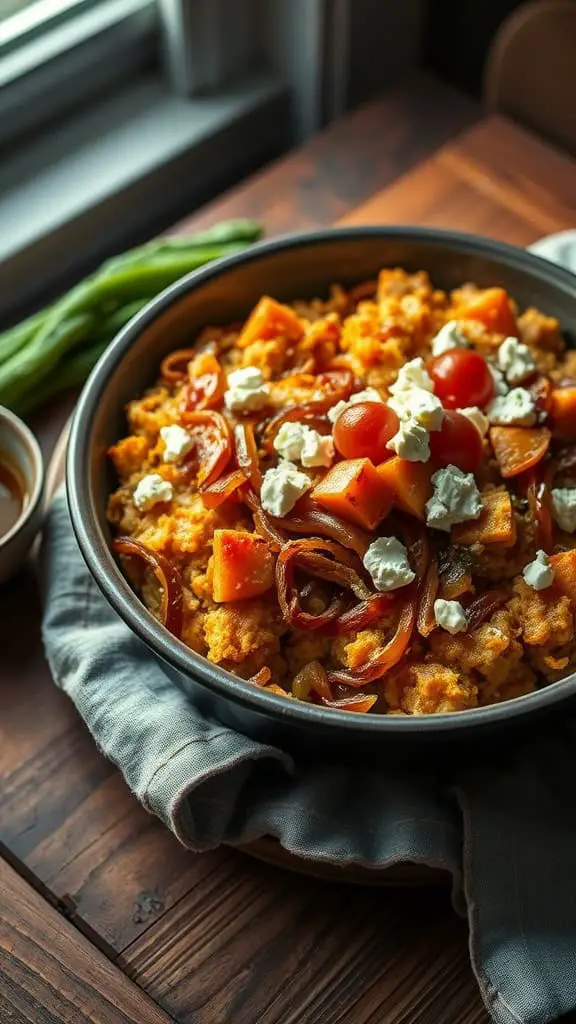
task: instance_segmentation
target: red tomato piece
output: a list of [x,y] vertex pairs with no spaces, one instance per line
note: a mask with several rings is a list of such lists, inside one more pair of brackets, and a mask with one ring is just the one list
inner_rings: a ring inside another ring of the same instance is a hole
[[387,444],[399,429],[399,420],[395,412],[384,403],[374,402],[362,402],[348,406],[336,420],[333,432],[335,447],[345,459],[368,458],[375,464],[383,462],[392,456],[393,452],[387,448]]
[[494,396],[494,383],[488,365],[479,354],[464,348],[454,348],[432,359],[427,368],[434,383],[435,392],[447,410],[473,406],[484,407]]
[[455,411],[447,410],[444,415],[442,426],[440,430],[430,432],[430,444],[431,458],[435,464],[440,467],[455,465],[464,472],[475,472],[480,466],[483,456],[483,445],[480,433],[476,426],[465,416]]

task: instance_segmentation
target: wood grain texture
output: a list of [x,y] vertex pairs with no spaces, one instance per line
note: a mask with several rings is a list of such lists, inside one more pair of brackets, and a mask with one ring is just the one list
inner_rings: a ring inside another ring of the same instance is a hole
[[4,861],[0,858],[0,1020],[5,1024],[100,1024],[169,1024],[173,1019],[120,970],[112,964],[95,948]]
[[178,225],[178,231],[202,229],[219,220],[240,216],[252,217],[262,222],[268,235],[331,225],[374,192],[385,187],[432,152],[440,145],[478,119],[481,110],[475,103],[424,74],[416,74],[381,98],[361,107],[342,121],[336,122],[305,146],[267,168]]
[[576,222],[576,161],[552,148],[501,117],[493,116],[459,136],[389,187],[375,194],[339,220],[343,224],[384,223],[418,223],[437,227],[462,229],[525,246],[546,234],[557,232]]
[[[2,739],[0,746],[1,805],[0,839],[67,906],[70,916],[82,927],[84,922],[99,934],[103,947],[116,953],[179,899],[211,869],[206,859],[189,855],[159,821],[147,814],[131,795],[117,769],[99,753],[68,698],[55,688],[43,658],[39,635],[40,608],[31,574],[21,574],[8,595],[0,597],[3,638],[2,684],[0,692]],[[25,636],[21,627],[27,623]]]
[[248,862],[214,874],[207,884],[189,894],[158,923],[123,952],[131,975],[184,1024],[379,1024],[436,1024],[440,1021],[479,1024],[488,1021],[467,960],[465,925],[452,914],[446,900],[432,890],[372,890],[305,880]]

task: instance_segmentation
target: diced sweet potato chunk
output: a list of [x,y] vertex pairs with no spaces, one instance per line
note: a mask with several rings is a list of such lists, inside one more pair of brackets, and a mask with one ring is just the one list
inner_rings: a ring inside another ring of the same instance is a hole
[[571,387],[555,388],[551,394],[551,408],[550,413],[554,436],[562,440],[571,441],[576,440],[576,386]]
[[489,430],[490,440],[503,478],[508,479],[528,470],[538,463],[546,454],[550,445],[551,433],[547,427],[495,426]]
[[506,291],[500,287],[493,287],[481,291],[468,303],[458,311],[456,319],[467,319],[479,321],[489,330],[507,336],[518,336],[518,329],[515,317]]
[[253,534],[234,530],[219,529],[214,531],[213,550],[213,594],[215,602],[227,602],[241,600],[258,596],[270,589],[274,581],[274,559],[265,540]]
[[550,563],[554,571],[554,582],[555,586],[562,594],[570,599],[573,607],[576,607],[576,549],[575,549],[550,556]]
[[405,460],[398,457],[393,457],[377,467],[378,473],[389,489],[392,496],[393,504],[400,509],[413,515],[422,520],[425,518],[425,506],[432,494],[431,476],[432,472],[430,464]]
[[501,544],[507,546],[513,546],[516,541],[517,533],[515,520],[510,495],[506,492],[498,490],[485,492],[482,496],[482,510],[478,519],[468,521],[455,525],[451,532],[451,539],[453,543],[462,545],[483,544]]
[[368,530],[374,530],[388,514],[392,504],[392,495],[389,488],[369,459],[365,458],[341,461],[331,468],[320,483],[313,489],[312,496],[317,502],[329,511]]
[[269,340],[275,337],[281,337],[293,342],[297,342],[303,334],[303,326],[295,311],[267,296],[263,296],[252,311],[239,336],[236,343],[238,347],[242,349],[258,340]]

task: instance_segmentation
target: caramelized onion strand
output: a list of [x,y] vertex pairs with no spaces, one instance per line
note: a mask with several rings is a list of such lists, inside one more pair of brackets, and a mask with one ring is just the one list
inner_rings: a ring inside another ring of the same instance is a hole
[[339,636],[365,629],[380,621],[394,603],[394,599],[390,594],[374,593],[354,607],[345,612],[330,626],[326,630],[326,634],[330,636]]
[[426,637],[435,629],[436,625],[434,610],[434,603],[438,593],[439,583],[438,566],[435,558],[432,558],[423,582],[419,599],[416,627],[421,636]]
[[269,420],[264,429],[263,442],[264,449],[270,454],[274,452],[274,440],[282,425],[286,422],[305,422],[307,418],[324,414],[338,402],[349,398],[354,388],[355,379],[352,370],[330,370],[316,376],[315,389],[319,397],[299,405],[293,405],[281,410]]
[[113,550],[119,555],[126,557],[135,557],[141,560],[152,572],[160,585],[161,594],[160,621],[167,630],[178,638],[181,638],[183,619],[183,596],[182,583],[179,571],[166,556],[149,548],[140,542],[127,536],[121,536],[113,541]]
[[227,420],[221,413],[208,409],[202,410],[185,411],[181,413],[181,421],[193,437],[194,443],[186,461],[194,460],[198,464],[197,479],[199,488],[210,486],[226,469],[232,456],[232,433],[230,425]]
[[251,422],[247,421],[237,424],[234,428],[234,442],[236,461],[238,466],[246,475],[249,479],[252,487],[257,494],[260,490],[262,477],[259,465],[258,449],[254,435],[254,427]]
[[400,661],[406,651],[412,635],[416,616],[415,607],[416,603],[414,594],[402,604],[395,632],[387,643],[360,667],[354,670],[332,670],[327,673],[328,680],[330,684],[338,683],[355,687],[375,681],[383,676]]
[[297,534],[317,535],[329,538],[354,551],[361,559],[366,552],[371,541],[371,536],[360,527],[352,524],[322,509],[310,496],[306,495],[298,501],[288,516],[276,520],[279,526],[284,529]]
[[467,632],[471,632],[478,628],[482,623],[488,619],[507,601],[509,596],[508,592],[502,589],[491,590],[474,599],[466,608],[467,626]]
[[335,699],[321,698],[320,702],[324,707],[329,708],[359,713],[368,713],[372,708],[378,699],[377,695],[361,693],[348,695],[347,697]]
[[288,540],[287,534],[276,525],[277,521],[271,517],[268,513],[263,510],[259,498],[253,490],[247,488],[242,492],[242,496],[246,504],[252,513],[254,525],[256,530],[268,543],[273,551],[280,551],[281,549]]
[[163,380],[169,383],[177,383],[187,376],[187,371],[188,365],[197,355],[199,351],[195,348],[186,348],[172,351],[162,360],[160,368],[160,375]]
[[239,488],[244,486],[248,482],[243,470],[237,469],[229,472],[221,476],[211,484],[201,488],[202,501],[206,508],[213,509],[218,507],[234,494]]

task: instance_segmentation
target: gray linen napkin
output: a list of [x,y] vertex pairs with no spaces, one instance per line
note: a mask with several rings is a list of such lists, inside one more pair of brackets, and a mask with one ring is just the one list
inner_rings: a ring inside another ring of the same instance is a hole
[[404,861],[447,869],[452,874],[454,905],[469,915],[471,960],[486,1005],[497,1024],[543,1024],[576,1007],[576,871],[575,726],[568,722],[558,734],[507,754],[503,738],[499,750],[487,744],[485,766],[472,772],[459,771],[456,754],[451,788],[431,775],[383,774],[364,769],[353,772],[331,764],[299,765],[282,751],[253,741],[203,716],[110,608],[91,579],[74,540],[64,494],[58,494],[50,510],[44,534],[45,606],[43,633],[47,656],[56,682],[70,696],[103,753],[118,765],[131,789],[147,809],[159,816],[186,846],[200,853],[224,843],[239,845],[265,835],[275,836],[288,851],[311,860],[383,868]]

